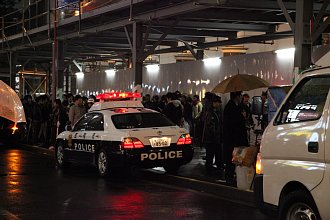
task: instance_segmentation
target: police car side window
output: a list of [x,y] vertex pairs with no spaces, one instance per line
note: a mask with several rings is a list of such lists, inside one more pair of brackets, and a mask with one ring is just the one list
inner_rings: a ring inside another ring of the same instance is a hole
[[101,114],[93,114],[91,118],[86,127],[86,130],[95,131],[102,131],[104,130],[104,126],[103,115]]
[[276,125],[280,124],[295,123],[305,121],[317,120],[321,117],[328,94],[330,86],[330,76],[326,77],[309,77],[300,82],[288,99],[275,119],[274,124]]
[[88,122],[91,118],[91,115],[84,115],[74,126],[73,132],[74,131],[84,131],[86,130],[86,126]]

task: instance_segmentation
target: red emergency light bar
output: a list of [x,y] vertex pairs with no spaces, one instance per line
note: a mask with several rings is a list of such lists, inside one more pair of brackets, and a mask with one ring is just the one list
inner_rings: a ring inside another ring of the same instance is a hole
[[113,101],[128,100],[132,100],[136,98],[141,98],[141,94],[140,93],[128,92],[111,92],[107,93],[99,94],[96,98],[100,100],[101,101]]

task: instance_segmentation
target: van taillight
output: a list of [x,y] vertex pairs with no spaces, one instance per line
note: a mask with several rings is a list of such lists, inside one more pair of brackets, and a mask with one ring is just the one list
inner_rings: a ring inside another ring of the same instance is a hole
[[135,137],[131,138],[124,138],[121,143],[121,148],[126,149],[132,149],[143,148],[144,146],[142,142],[137,138],[133,138]]
[[192,144],[192,140],[190,136],[190,134],[184,134],[182,135],[181,135],[177,142],[177,145],[187,145]]

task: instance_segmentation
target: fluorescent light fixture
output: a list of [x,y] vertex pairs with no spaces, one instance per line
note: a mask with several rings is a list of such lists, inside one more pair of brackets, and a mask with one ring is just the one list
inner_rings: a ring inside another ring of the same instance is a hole
[[287,48],[285,49],[280,49],[275,51],[276,54],[278,58],[283,59],[287,59],[294,58],[295,48]]
[[160,67],[159,66],[158,64],[149,64],[151,65],[146,65],[147,71],[150,72],[158,72]]
[[80,79],[84,78],[84,73],[82,72],[76,72],[75,75],[76,75],[78,79]]
[[189,78],[187,81],[188,84],[191,84],[191,80]]
[[114,69],[109,69],[105,70],[105,72],[108,78],[109,77],[114,77],[116,72]]
[[221,61],[220,57],[212,57],[214,58],[209,58],[203,59],[204,65],[209,66],[215,66],[220,65]]

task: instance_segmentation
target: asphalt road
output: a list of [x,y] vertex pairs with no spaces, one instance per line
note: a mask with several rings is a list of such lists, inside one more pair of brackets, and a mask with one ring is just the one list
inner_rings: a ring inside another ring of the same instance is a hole
[[178,187],[174,185],[157,181],[157,175],[153,180],[149,178],[144,178],[144,171],[129,177],[119,173],[107,179],[99,178],[92,167],[80,167],[74,166],[65,171],[57,170],[52,157],[14,147],[0,146],[0,219],[8,219],[12,220],[21,219],[146,219],[226,219],[230,220],[249,219],[270,219],[259,212],[255,207],[224,200],[215,194],[205,193],[185,188]]

